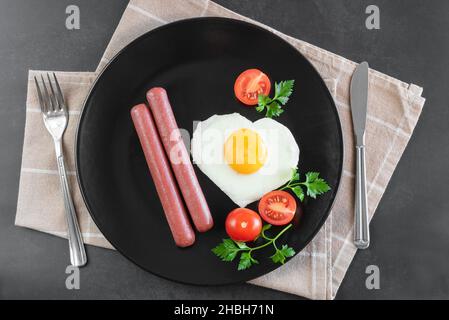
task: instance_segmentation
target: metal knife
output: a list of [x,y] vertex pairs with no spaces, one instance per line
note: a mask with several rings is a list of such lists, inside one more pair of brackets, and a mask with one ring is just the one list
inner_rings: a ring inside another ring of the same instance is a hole
[[368,209],[366,187],[365,154],[365,138],[364,140],[367,110],[368,94],[368,72],[369,66],[367,62],[362,62],[357,67],[352,77],[350,91],[350,101],[355,139],[356,157],[355,197],[355,215],[354,238],[354,243],[357,248],[362,249],[368,248],[370,241],[368,218]]

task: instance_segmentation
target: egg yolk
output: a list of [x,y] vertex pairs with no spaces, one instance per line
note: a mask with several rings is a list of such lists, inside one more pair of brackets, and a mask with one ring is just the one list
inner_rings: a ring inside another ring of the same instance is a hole
[[258,133],[253,130],[245,128],[243,128],[233,132],[226,141],[224,147],[224,157],[228,165],[237,172],[243,174],[250,174],[259,170],[265,163],[267,155],[267,151],[262,139]]

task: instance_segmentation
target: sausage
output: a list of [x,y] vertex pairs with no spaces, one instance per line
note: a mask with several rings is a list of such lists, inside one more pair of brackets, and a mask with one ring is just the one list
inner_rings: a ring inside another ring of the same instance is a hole
[[192,245],[195,241],[195,235],[190,223],[181,197],[171,170],[157,131],[154,121],[148,108],[145,104],[140,104],[135,106],[131,110],[131,116],[136,130],[153,180],[174,240],[177,246],[182,247],[186,247]]
[[199,232],[205,232],[213,227],[213,219],[206,200],[195,173],[187,150],[183,141],[177,124],[165,89],[158,87],[150,89],[147,93],[147,99],[158,129],[163,145],[171,163],[173,171],[181,190],[183,197],[195,226]]

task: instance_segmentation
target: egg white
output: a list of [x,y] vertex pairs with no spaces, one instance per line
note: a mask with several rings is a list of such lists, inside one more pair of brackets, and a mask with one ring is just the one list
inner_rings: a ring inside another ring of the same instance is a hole
[[[193,134],[191,148],[193,160],[203,173],[207,176],[235,203],[240,207],[244,207],[249,204],[260,199],[266,193],[276,189],[288,182],[291,177],[292,169],[297,166],[299,159],[299,149],[298,145],[289,129],[280,123],[270,118],[265,118],[252,122],[238,113],[221,115],[214,115],[198,124]],[[227,138],[235,131],[243,128],[252,129],[260,135],[267,149],[267,158],[261,169],[251,174],[241,174],[231,168],[226,162],[224,156],[224,145]]]

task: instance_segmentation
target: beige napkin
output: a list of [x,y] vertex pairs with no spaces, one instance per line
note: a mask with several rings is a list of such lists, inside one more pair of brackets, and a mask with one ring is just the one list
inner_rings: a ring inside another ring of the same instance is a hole
[[[208,0],[131,0],[98,67],[97,72],[124,46],[138,36],[165,23],[185,18],[204,16],[222,16],[244,20],[261,25],[288,41],[310,60],[324,79],[332,92],[337,106],[343,129],[345,149],[344,171],[339,191],[331,214],[323,227],[310,244],[287,264],[268,274],[252,281],[251,283],[315,299],[333,299],[357,250],[352,243],[353,213],[354,153],[351,118],[349,107],[349,85],[356,63],[297,39],[292,38],[266,26],[232,12]],[[422,89],[416,85],[408,84],[370,69],[369,87],[370,93],[366,135],[369,214],[372,217],[402,154],[413,132],[425,101],[421,96]],[[38,71],[30,71],[29,75],[25,132],[21,173],[16,219],[16,225],[38,230],[66,238],[66,225],[51,139],[44,127],[38,106],[35,87],[31,79]],[[84,240],[88,244],[112,248],[96,227],[85,208],[76,181],[73,156],[75,132],[82,104],[97,73],[80,73],[58,72],[57,76],[64,92],[70,109],[70,121],[64,140],[68,163],[69,174]]]

